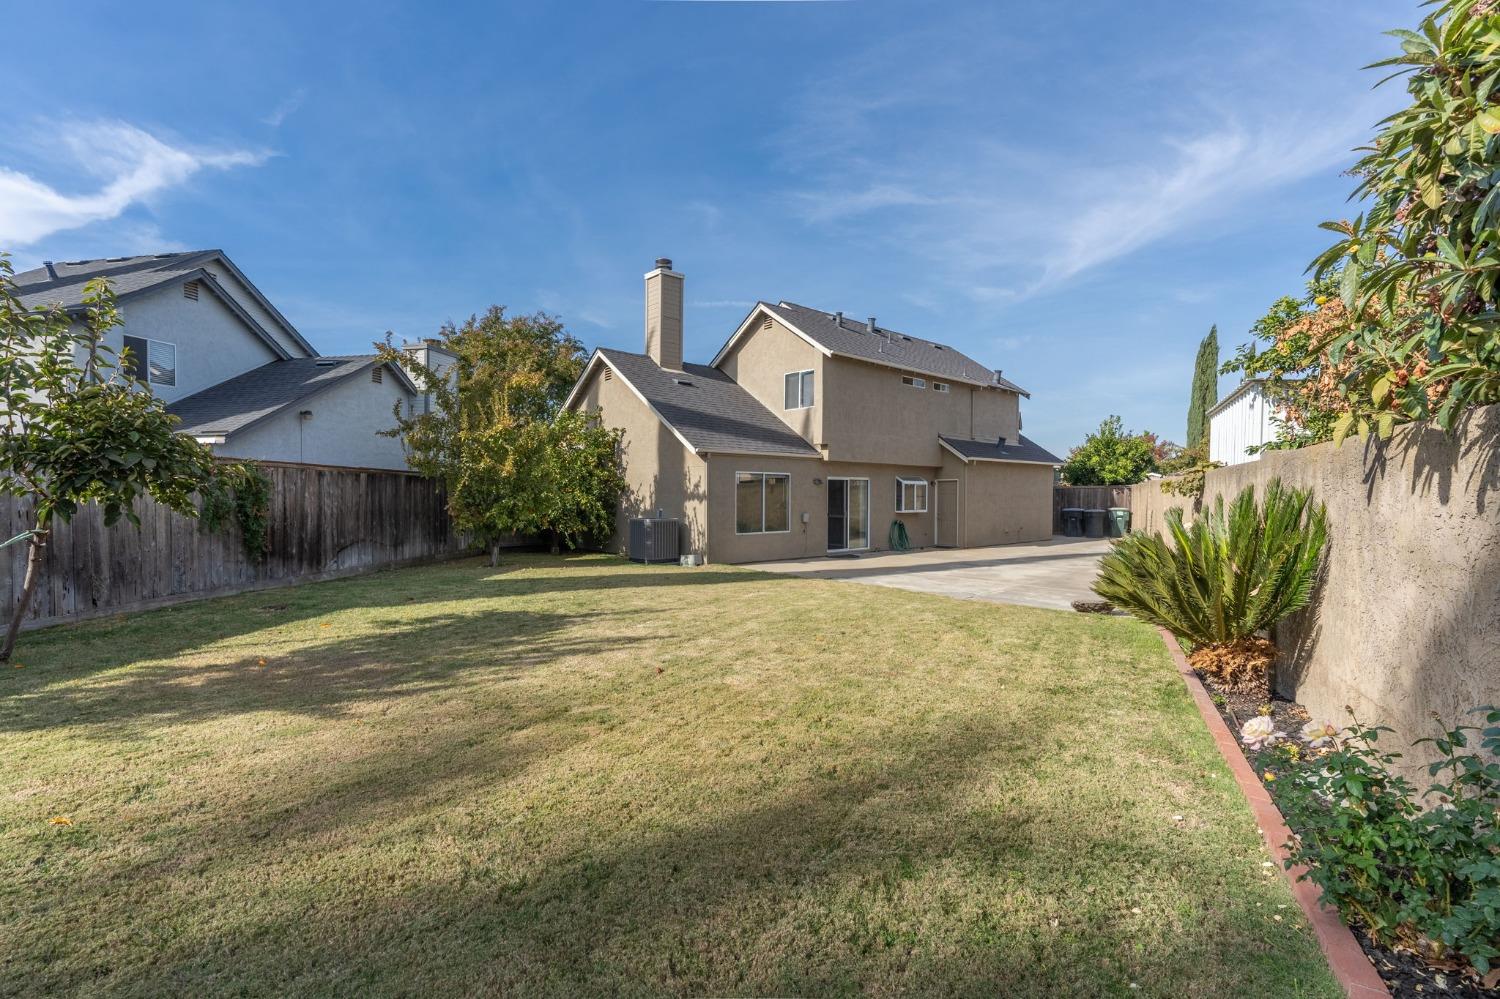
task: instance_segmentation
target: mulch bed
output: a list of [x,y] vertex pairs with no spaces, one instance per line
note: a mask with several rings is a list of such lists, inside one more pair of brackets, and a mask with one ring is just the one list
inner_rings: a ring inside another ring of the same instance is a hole
[[[1486,989],[1474,976],[1471,969],[1452,967],[1435,967],[1411,951],[1386,947],[1372,941],[1363,927],[1354,922],[1350,927],[1367,956],[1396,999],[1500,999],[1500,985]],[[1236,736],[1245,722],[1261,714],[1262,707],[1268,703],[1262,694],[1222,690],[1209,675],[1196,671],[1231,730]],[[1300,704],[1273,695],[1269,702],[1276,729],[1292,737],[1312,718]],[[1254,757],[1245,753],[1254,767]]]

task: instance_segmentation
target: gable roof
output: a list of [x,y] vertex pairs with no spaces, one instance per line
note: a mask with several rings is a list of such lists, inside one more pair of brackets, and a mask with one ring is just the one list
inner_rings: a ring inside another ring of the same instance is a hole
[[1018,435],[1019,443],[1013,444],[998,442],[960,439],[939,435],[941,445],[965,462],[983,461],[1061,465],[1062,460],[1022,435]]
[[783,423],[747,391],[715,367],[686,363],[682,372],[664,370],[646,355],[599,347],[594,353],[564,405],[570,408],[584,386],[602,364],[610,367],[688,448],[696,453],[734,453],[804,457],[820,457],[820,452]]
[[[1237,400],[1253,390],[1264,394],[1268,378],[1251,378],[1243,381],[1205,412],[1205,418],[1211,418],[1224,410]],[[1300,379],[1287,379],[1288,384],[1300,381]]]
[[792,331],[828,356],[837,355],[958,382],[1010,391],[1029,397],[1024,389],[952,347],[877,326],[874,334],[867,332],[866,324],[847,317],[783,301],[775,305],[760,301],[711,362],[716,367],[751,326],[756,314],[762,310],[774,316]]
[[316,358],[317,352],[220,249],[47,263],[42,267],[18,273],[14,278],[18,299],[23,307],[34,310],[55,306],[72,313],[84,307],[84,288],[91,279],[107,278],[118,299],[123,300],[166,286],[191,280],[199,280],[255,332],[269,343],[279,357],[289,357],[288,352],[229,293],[207,267],[214,265],[228,271],[307,354]]
[[[197,437],[227,436],[245,429],[291,406],[382,363],[376,355],[353,355],[341,357],[296,358],[273,361],[176,401],[167,410],[182,421],[177,431]],[[386,370],[394,372],[405,389],[414,395],[418,392],[407,375],[397,366],[385,363]]]

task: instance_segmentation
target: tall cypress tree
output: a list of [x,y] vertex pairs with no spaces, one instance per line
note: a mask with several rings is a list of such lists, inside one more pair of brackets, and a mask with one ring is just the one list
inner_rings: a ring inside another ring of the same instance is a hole
[[1209,427],[1206,413],[1217,403],[1218,347],[1216,324],[1199,345],[1191,388],[1188,414],[1186,447],[1195,447],[1207,441]]

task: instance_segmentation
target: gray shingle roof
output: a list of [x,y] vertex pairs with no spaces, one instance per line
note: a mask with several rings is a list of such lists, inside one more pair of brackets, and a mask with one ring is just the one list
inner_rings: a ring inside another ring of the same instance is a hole
[[96,277],[108,278],[115,293],[121,296],[171,282],[199,268],[219,254],[215,249],[161,254],[53,263],[51,272],[44,266],[15,274],[15,282],[21,304],[30,309],[42,309],[49,305],[57,305],[65,309],[82,305],[85,283]]
[[1053,465],[1062,464],[1062,460],[1022,435],[1017,444],[1005,444],[992,441],[980,441],[952,438],[940,435],[940,440],[952,450],[967,460],[983,460],[1039,463]]
[[168,410],[183,421],[178,431],[196,436],[225,436],[244,429],[320,391],[370,368],[378,361],[376,355],[354,355],[340,357],[298,358],[273,361],[170,404]]
[[789,428],[744,389],[717,368],[687,363],[682,373],[664,370],[646,355],[601,348],[597,352],[648,401],[658,414],[699,452],[734,452],[811,457],[819,457],[819,451]]
[[838,315],[783,301],[776,305],[761,303],[764,307],[833,353],[946,379],[1005,389],[1029,396],[1026,391],[954,348],[877,326],[874,334],[867,332],[865,323],[846,316],[840,321]]

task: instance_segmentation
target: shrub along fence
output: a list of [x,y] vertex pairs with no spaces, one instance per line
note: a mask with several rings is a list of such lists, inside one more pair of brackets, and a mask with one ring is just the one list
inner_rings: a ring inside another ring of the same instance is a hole
[[1107,510],[1111,507],[1131,507],[1131,486],[1055,486],[1053,498],[1053,534],[1063,534],[1062,516],[1061,511],[1065,508],[1102,509]]
[[[1437,758],[1431,746],[1410,748],[1411,740],[1442,734],[1432,712],[1451,724],[1473,707],[1500,703],[1500,405],[1476,409],[1450,437],[1430,424],[1401,427],[1390,441],[1351,439],[1338,448],[1325,444],[1294,451],[1266,453],[1258,460],[1207,472],[1203,504],[1222,496],[1227,504],[1244,486],[1254,485],[1259,497],[1270,479],[1309,489],[1328,511],[1329,552],[1311,606],[1276,626],[1278,692],[1304,704],[1316,719],[1346,726],[1348,704],[1364,723],[1394,728],[1381,745],[1404,753],[1403,772],[1427,786],[1424,764]],[[1182,506],[1191,520],[1193,499],[1163,493],[1155,481],[1132,486],[1132,529],[1162,532],[1166,510]]]
[[[98,506],[81,508],[69,523],[55,526],[25,626],[29,628],[195,599],[347,575],[460,555],[470,550],[467,538],[451,526],[441,483],[406,472],[258,462],[271,481],[267,552],[258,560],[245,553],[233,516],[222,530],[209,533],[199,521],[176,514],[147,498],[136,501],[139,528],[124,520],[107,529]],[[7,619],[23,586],[27,545],[19,543],[0,550],[0,598]],[[0,495],[0,538],[11,537],[31,527],[31,503]]]

